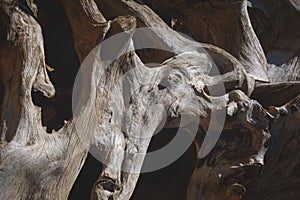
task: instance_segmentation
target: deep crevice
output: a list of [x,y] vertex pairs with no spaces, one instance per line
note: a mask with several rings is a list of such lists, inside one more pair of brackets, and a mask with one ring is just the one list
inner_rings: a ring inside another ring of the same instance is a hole
[[0,79],[0,111],[2,108],[4,94],[4,87],[2,82]]
[[[131,200],[137,200],[141,199],[146,200],[158,199],[171,200],[175,199],[178,200],[184,200],[186,196],[187,192],[188,185],[196,164],[197,155],[196,149],[194,143],[192,143],[186,152],[182,152],[182,156],[175,161],[171,164],[164,168],[151,172],[141,174]],[[178,133],[178,128],[164,128],[157,134],[153,137],[148,148],[148,152],[154,151],[162,148],[170,142],[174,138],[176,134],[184,134],[182,133]]]
[[[71,28],[64,9],[58,0],[47,1],[37,0],[38,12],[38,21],[42,28],[44,40],[45,54],[46,63],[55,70],[53,72],[47,71],[50,79],[56,90],[56,94],[54,98],[48,99],[40,93],[32,92],[33,102],[42,108],[42,125],[47,127],[47,132],[50,133],[54,130],[59,130],[64,125],[64,121],[72,118],[72,91],[77,72],[80,66],[77,55],[76,55],[73,44],[73,40]],[[56,14],[53,14],[54,10]]]
[[94,184],[97,180],[99,176],[101,169],[102,166],[100,162],[90,154],[88,154],[87,158],[83,167],[74,185],[69,195],[69,200],[88,199],[90,199],[90,195]]

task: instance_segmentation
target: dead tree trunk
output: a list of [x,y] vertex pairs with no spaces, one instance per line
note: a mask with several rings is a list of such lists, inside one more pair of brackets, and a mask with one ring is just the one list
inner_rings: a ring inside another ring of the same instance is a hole
[[[58,92],[48,75],[47,69],[52,70],[46,63],[42,21],[42,14],[38,12],[41,1],[25,0],[2,0],[0,4],[0,78],[1,82],[0,93],[1,112],[0,125],[0,199],[67,199],[71,189],[84,163],[89,149],[103,164],[98,180],[91,189],[91,200],[127,200],[131,198],[137,183],[152,136],[166,118],[165,127],[182,128],[189,132],[188,140],[195,142],[197,150],[197,163],[187,189],[186,199],[299,199],[300,176],[299,171],[300,139],[299,135],[300,109],[299,55],[298,38],[300,31],[296,28],[290,38],[284,38],[283,20],[290,19],[292,24],[299,19],[299,3],[295,0],[278,0],[291,15],[278,13],[279,6],[262,0],[252,1],[223,1],[219,0],[195,1],[177,1],[89,0],[59,0],[71,27],[73,45],[81,66],[79,73],[81,83],[75,82],[73,94],[73,114],[61,127],[49,134],[44,126],[45,110],[33,102],[33,93],[40,92],[47,98],[57,98]],[[122,40],[109,40],[118,34],[122,36]],[[179,34],[175,29],[187,34],[195,40]],[[274,32],[267,33],[269,25]],[[273,56],[283,55],[282,60]]]

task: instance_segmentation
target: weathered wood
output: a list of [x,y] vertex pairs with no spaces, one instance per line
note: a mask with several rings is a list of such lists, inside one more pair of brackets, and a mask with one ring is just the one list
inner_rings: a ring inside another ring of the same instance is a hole
[[[31,94],[32,90],[38,90],[44,93],[45,96],[52,97],[55,93],[54,88],[47,75],[45,62],[42,32],[41,28],[34,18],[30,13],[21,6],[18,1],[3,1],[0,3],[1,11],[1,20],[5,36],[4,41],[1,45],[1,77],[4,87],[4,93],[3,102],[1,110],[1,131],[0,178],[1,182],[0,191],[0,199],[66,199],[85,159],[88,150],[84,140],[77,134],[82,134],[84,139],[88,142],[91,135],[88,127],[93,123],[93,117],[90,119],[83,116],[90,116],[94,106],[87,102],[85,109],[69,123],[56,133],[48,135],[41,124],[41,110],[32,103]],[[90,99],[94,99],[95,93],[92,88],[90,91]],[[76,129],[74,125],[78,123],[82,129]]]
[[292,81],[299,81],[299,46],[300,40],[299,36],[300,30],[298,23],[300,18],[299,5],[299,1],[295,0],[288,1],[286,0],[280,0],[275,3],[264,0],[249,1],[249,13],[254,28],[261,43],[266,55],[268,64],[268,73],[271,82],[278,83]]
[[[38,6],[31,0],[5,0],[0,2],[0,100],[1,106],[0,131],[0,199],[66,199],[85,161],[88,150],[102,162],[102,168],[98,179],[91,190],[91,200],[104,199],[127,200],[132,196],[138,180],[151,138],[164,119],[168,119],[164,127],[181,128],[197,138],[190,137],[196,144],[198,161],[188,187],[187,199],[280,199],[284,198],[299,199],[299,135],[299,82],[299,65],[297,39],[293,31],[285,44],[282,18],[276,15],[280,4],[292,13],[294,23],[298,15],[296,0],[290,1],[280,0],[278,4],[271,5],[267,1],[257,0],[258,4],[252,1],[249,18],[246,1],[189,1],[75,0],[60,0],[72,29],[74,47],[81,65],[79,73],[82,82],[75,82],[73,93],[74,114],[59,131],[47,134],[41,122],[41,109],[32,102],[32,92],[39,91],[47,98],[55,96],[55,89],[47,75],[42,30],[39,24]],[[275,35],[269,38],[266,28],[256,36],[250,19],[254,22],[254,29],[261,26],[265,27],[266,19],[259,23],[262,13],[256,13],[257,5],[263,5],[263,15],[273,14],[275,20],[272,30],[279,32],[280,40]],[[294,53],[281,63],[273,63],[269,60],[277,55],[287,56],[281,51],[283,47]],[[194,41],[174,31],[180,30],[207,44]],[[151,37],[148,48],[161,47],[158,49],[135,49],[144,47],[147,37]],[[108,40],[119,33],[125,34],[121,41]],[[266,49],[269,66],[266,70],[267,60],[261,46]],[[183,123],[178,122],[184,117],[189,119]],[[155,63],[154,67],[148,64]]]
[[298,82],[284,82],[282,83],[269,83],[257,84],[254,91],[251,96],[254,99],[258,100],[260,104],[264,106],[266,108],[269,106],[275,106],[279,107],[284,105],[295,98],[299,95],[300,87],[300,83]]
[[252,27],[247,9],[247,1],[218,1],[211,0],[199,1],[181,1],[181,0],[169,2],[170,1],[153,0],[150,4],[152,8],[170,24],[173,28],[190,36],[198,41],[215,45],[227,51],[238,59],[245,68],[245,69],[254,79],[265,82],[269,81],[267,73],[267,62],[261,45]]
[[247,191],[244,199],[255,199],[259,198],[272,199],[282,199],[286,198],[291,199],[297,199],[300,197],[300,193],[297,189],[300,183],[299,177],[299,158],[300,150],[299,145],[300,139],[299,132],[300,134],[299,124],[300,120],[299,105],[299,97],[283,106],[269,126],[271,137],[267,144],[269,147],[264,159],[265,163],[260,176],[255,177],[251,177],[251,181],[246,185]]
[[[223,131],[218,142],[210,154],[206,157],[199,160],[191,179],[187,195],[187,199],[235,199],[241,199],[245,194],[247,190],[246,185],[252,178],[259,176],[264,165],[264,156],[267,150],[264,146],[264,144],[271,135],[268,131],[269,115],[257,102],[249,99],[245,95],[238,93],[233,93],[235,97],[233,103],[238,104],[238,109],[236,109],[234,113],[226,112],[231,115],[227,117]],[[201,146],[203,142],[201,139],[196,143]]]

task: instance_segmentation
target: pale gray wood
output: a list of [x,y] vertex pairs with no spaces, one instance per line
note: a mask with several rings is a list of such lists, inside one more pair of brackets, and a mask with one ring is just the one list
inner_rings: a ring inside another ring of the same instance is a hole
[[[234,4],[241,24],[233,24],[236,29],[242,30],[239,35],[246,41],[239,43],[232,39],[239,48],[239,55],[232,55],[221,49],[210,44],[198,43],[180,35],[170,27],[153,11],[148,7],[130,0],[61,0],[72,29],[75,49],[80,62],[84,68],[82,73],[85,83],[73,116],[60,130],[48,135],[41,123],[41,109],[33,104],[31,94],[32,90],[39,91],[50,99],[55,93],[54,88],[47,75],[42,30],[37,21],[37,8],[33,1],[3,0],[0,4],[0,15],[5,37],[1,38],[0,61],[1,80],[4,90],[0,124],[0,199],[66,199],[84,163],[90,144],[93,154],[97,155],[104,164],[98,179],[91,190],[93,200],[117,199],[128,200],[134,191],[150,141],[164,114],[175,119],[166,126],[178,127],[177,117],[182,114],[201,116],[196,142],[199,160],[190,182],[187,199],[239,199],[245,196],[256,194],[260,197],[275,198],[277,193],[265,185],[278,181],[275,189],[284,193],[280,186],[280,177],[276,174],[282,174],[290,183],[284,183],[288,189],[287,197],[299,197],[292,185],[300,182],[299,176],[296,171],[299,167],[299,98],[287,103],[298,94],[299,83],[257,84],[255,90],[255,80],[268,81],[265,72],[265,56],[253,30],[244,0],[236,4],[230,1],[229,5]],[[135,41],[133,37],[136,27],[160,27],[151,31],[155,44],[161,44],[173,53],[162,53],[158,51],[134,51]],[[128,39],[119,45],[122,56],[108,66],[104,55],[100,54],[103,47],[94,49],[104,39],[121,32],[126,32]],[[201,139],[208,131],[211,117],[213,112],[224,112],[226,116],[224,130],[219,138],[205,142]],[[285,77],[278,71],[269,69],[269,75],[273,81],[281,78],[285,81],[298,80],[299,72],[296,70]],[[224,82],[224,91],[217,94],[210,94],[209,90]],[[280,95],[289,94],[277,101],[267,101],[264,95],[269,94],[276,98],[276,91]],[[220,74],[211,74],[212,60],[217,63]],[[264,108],[256,101],[249,97],[253,90],[258,100],[265,100]],[[152,68],[146,64],[153,60],[158,61],[158,67]],[[213,150],[210,154],[204,156],[202,145]],[[298,69],[298,60],[289,68]],[[167,87],[160,89],[160,83],[164,83]],[[92,50],[100,57],[93,57]],[[276,102],[282,107],[274,107]],[[219,31],[216,35],[223,35]]]

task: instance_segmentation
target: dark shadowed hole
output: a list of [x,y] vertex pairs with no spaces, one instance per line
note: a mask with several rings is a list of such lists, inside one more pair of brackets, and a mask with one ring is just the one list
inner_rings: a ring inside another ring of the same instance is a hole
[[72,116],[72,90],[75,78],[80,65],[74,49],[71,28],[64,10],[62,6],[58,0],[48,1],[38,0],[37,5],[39,10],[38,15],[38,19],[43,31],[46,63],[55,70],[51,72],[48,70],[48,74],[56,90],[56,94],[54,98],[50,99],[45,98],[42,94],[33,92],[32,96],[34,103],[42,108],[42,124],[47,127],[47,132],[50,133],[54,130],[59,130],[64,124],[64,120],[69,120]]
[[99,176],[102,167],[101,163],[90,154],[88,154],[86,161],[71,191],[68,199],[71,200],[81,200],[90,199],[90,194],[92,190],[93,185],[97,180]]
[[0,79],[0,111],[2,107],[4,93],[4,89],[2,81]]
[[[6,31],[4,26],[4,22],[0,23],[0,47],[2,50],[2,45],[4,44],[6,36]],[[4,89],[3,83],[1,79],[1,76],[0,79],[0,107],[1,105],[0,109],[1,111],[2,103],[3,103]],[[0,16],[3,15],[5,14],[3,13],[2,13],[1,9],[0,12]],[[0,64],[1,65],[1,62]],[[0,67],[1,69],[1,66]]]
[[162,84],[158,84],[158,86],[159,90],[163,90],[167,88],[167,87]]
[[[169,51],[166,51],[161,49],[143,48],[145,49],[140,49],[135,51],[139,57],[142,61],[144,63],[162,63],[168,59],[175,55],[175,54]],[[148,66],[150,67],[154,67],[159,66],[157,65],[155,66]]]
[[[160,200],[185,200],[186,195],[189,181],[195,167],[196,163],[196,149],[194,143],[192,144],[184,154],[177,160],[170,165],[162,169],[153,172],[143,173],[140,177],[133,195],[130,200],[151,200],[155,199]],[[148,151],[153,151],[161,148],[168,144],[174,137],[177,133],[177,129],[164,129],[152,138]]]
[[273,64],[277,66],[284,65],[282,64],[286,63],[295,56],[295,52],[288,51],[282,50],[276,50],[271,52],[266,55],[267,61],[269,64]]
[[211,76],[221,75],[234,70],[234,68],[230,60],[224,56],[219,54],[218,52],[210,51],[206,52],[210,55],[213,60],[215,65],[209,73],[210,77]]

